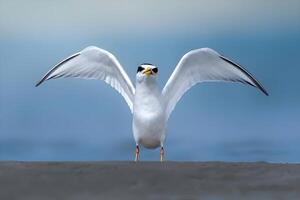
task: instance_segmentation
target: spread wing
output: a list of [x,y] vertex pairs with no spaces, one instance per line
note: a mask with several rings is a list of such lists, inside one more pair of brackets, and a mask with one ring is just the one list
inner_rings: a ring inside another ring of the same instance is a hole
[[199,49],[193,50],[185,54],[177,65],[174,71],[167,82],[162,92],[167,104],[167,114],[168,118],[174,108],[176,104],[184,94],[188,90],[197,83],[209,81],[218,81],[239,82],[244,84],[248,84],[259,89],[266,95],[268,95],[267,91],[263,88],[261,84],[248,72],[240,66],[221,55],[212,49],[206,48]]
[[133,99],[135,91],[134,87],[128,76],[116,58],[109,52],[99,48],[91,46],[86,48],[79,52],[72,55],[59,63],[46,73],[46,75],[35,85],[38,86],[42,83],[47,80],[53,79],[70,77],[88,79],[98,79],[104,81],[115,89],[123,96],[129,107],[132,113]]

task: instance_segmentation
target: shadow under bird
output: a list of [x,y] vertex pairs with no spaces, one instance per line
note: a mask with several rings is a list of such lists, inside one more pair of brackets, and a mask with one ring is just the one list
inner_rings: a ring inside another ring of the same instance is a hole
[[133,125],[132,123],[133,134],[136,144],[136,152],[135,161],[139,160],[139,146],[140,144],[147,148],[155,148],[160,147],[160,160],[163,161],[164,157],[164,150],[163,146],[166,136],[166,125],[169,117],[176,104],[181,98],[190,88],[198,83],[210,81],[215,81],[238,82],[250,85],[259,89],[266,95],[269,95],[263,87],[252,75],[239,65],[235,63],[211,49],[207,48],[195,49],[185,54],[181,59],[161,92],[158,86],[157,81],[158,67],[147,63],[141,64],[137,69],[135,88],[123,68],[114,55],[107,51],[94,46],[90,46],[77,53],[72,55],[59,63],[50,70],[46,74],[36,85],[37,86],[47,80],[59,78],[71,77],[87,79],[98,79],[104,81],[119,92],[123,96],[129,107],[133,117]]

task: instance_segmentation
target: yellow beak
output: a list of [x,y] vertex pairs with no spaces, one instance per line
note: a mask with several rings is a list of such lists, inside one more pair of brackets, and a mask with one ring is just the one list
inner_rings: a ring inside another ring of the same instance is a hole
[[146,68],[141,72],[147,76],[149,76],[153,74],[152,69],[148,67]]

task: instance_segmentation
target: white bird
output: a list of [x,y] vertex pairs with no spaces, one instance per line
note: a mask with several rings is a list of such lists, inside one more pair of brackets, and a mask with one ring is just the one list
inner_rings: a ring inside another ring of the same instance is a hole
[[226,58],[210,48],[203,48],[190,51],[183,56],[161,92],[156,82],[158,69],[155,65],[145,63],[140,65],[137,70],[136,79],[136,87],[134,87],[128,76],[114,55],[107,51],[93,46],[86,48],[79,52],[72,55],[59,63],[49,71],[46,74],[36,85],[37,86],[47,80],[59,78],[71,77],[89,79],[99,79],[104,81],[118,91],[123,97],[127,103],[133,116],[133,134],[136,144],[135,162],[139,160],[139,146],[140,144],[147,148],[155,148],[160,147],[160,160],[163,161],[164,155],[163,145],[166,137],[166,124],[171,113],[180,99],[191,87],[200,82],[215,81],[239,82],[259,88],[265,95],[269,94],[254,77],[239,65]]

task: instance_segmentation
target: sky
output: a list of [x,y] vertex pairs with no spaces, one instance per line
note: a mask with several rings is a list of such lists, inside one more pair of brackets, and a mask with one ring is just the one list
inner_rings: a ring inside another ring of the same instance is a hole
[[[236,161],[300,162],[299,154],[300,126],[300,84],[298,83],[300,70],[298,62],[300,54],[300,2],[291,0],[287,1],[272,0],[263,2],[256,0],[249,2],[239,0],[225,1],[81,1],[34,1],[0,0],[0,160],[130,160],[134,158],[135,144],[132,134],[132,116],[123,98],[103,82],[95,80],[62,79],[49,81],[37,88],[33,86],[48,70],[61,60],[86,47],[92,45],[108,50],[116,56],[134,84],[137,65],[147,62],[157,65],[159,69],[158,83],[162,89],[180,58],[187,52],[195,48],[210,47],[243,66],[261,82],[271,96],[266,97],[255,88],[239,84],[226,83],[202,83],[192,88],[177,105],[169,120],[165,148],[167,160],[190,161]],[[140,160],[159,160],[159,150],[150,150],[141,148]]]

